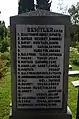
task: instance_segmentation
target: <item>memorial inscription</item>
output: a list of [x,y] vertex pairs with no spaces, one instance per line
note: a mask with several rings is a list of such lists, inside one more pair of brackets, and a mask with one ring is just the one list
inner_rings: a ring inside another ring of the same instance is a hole
[[22,25],[18,24],[20,25],[16,25],[16,35],[17,61],[17,108],[24,108],[28,109],[33,108],[62,108],[63,92],[63,72],[64,46],[64,25]]

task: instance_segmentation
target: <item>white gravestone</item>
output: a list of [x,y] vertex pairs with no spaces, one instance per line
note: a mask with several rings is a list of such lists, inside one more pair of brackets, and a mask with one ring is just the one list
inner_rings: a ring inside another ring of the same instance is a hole
[[20,25],[16,25],[16,37],[17,63],[17,108],[28,108],[26,109],[35,108],[62,108],[63,92],[63,68],[64,50],[64,25],[22,25],[18,24]]

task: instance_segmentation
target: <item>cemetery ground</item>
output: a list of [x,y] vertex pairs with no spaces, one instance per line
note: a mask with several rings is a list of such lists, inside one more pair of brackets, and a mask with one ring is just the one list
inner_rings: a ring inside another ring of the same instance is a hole
[[[11,78],[10,67],[8,67],[8,69],[6,73],[4,74],[6,75],[1,78],[0,79],[0,119],[9,119],[10,105],[9,107],[11,100]],[[68,82],[69,80],[68,87],[68,105],[70,108],[72,112],[73,118],[74,119],[76,118],[76,112],[77,98],[77,89],[76,89],[73,87],[71,82],[77,80],[79,80],[79,76],[69,76]],[[70,65],[72,65],[72,70],[78,70],[79,68],[78,61],[76,61],[79,56],[79,54],[72,49],[71,48],[70,55]]]

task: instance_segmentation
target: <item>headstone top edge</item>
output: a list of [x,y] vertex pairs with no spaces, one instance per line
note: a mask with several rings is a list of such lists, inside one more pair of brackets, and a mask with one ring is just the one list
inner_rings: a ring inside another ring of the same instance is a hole
[[18,15],[12,16],[10,17],[23,16],[60,16],[71,17],[68,15],[62,14],[54,12],[43,10],[37,9],[39,10],[33,11],[32,11],[24,13]]

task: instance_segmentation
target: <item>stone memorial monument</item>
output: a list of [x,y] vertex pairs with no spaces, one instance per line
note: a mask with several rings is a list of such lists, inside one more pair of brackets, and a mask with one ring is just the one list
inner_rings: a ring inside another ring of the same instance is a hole
[[69,62],[69,37],[70,17],[65,15],[60,14],[47,11],[43,10],[38,10],[30,12],[11,17],[10,19],[11,35],[11,56],[12,86],[12,112],[10,118],[13,119],[65,119],[72,119],[72,114],[68,107],[67,109],[68,88],[68,70]]

